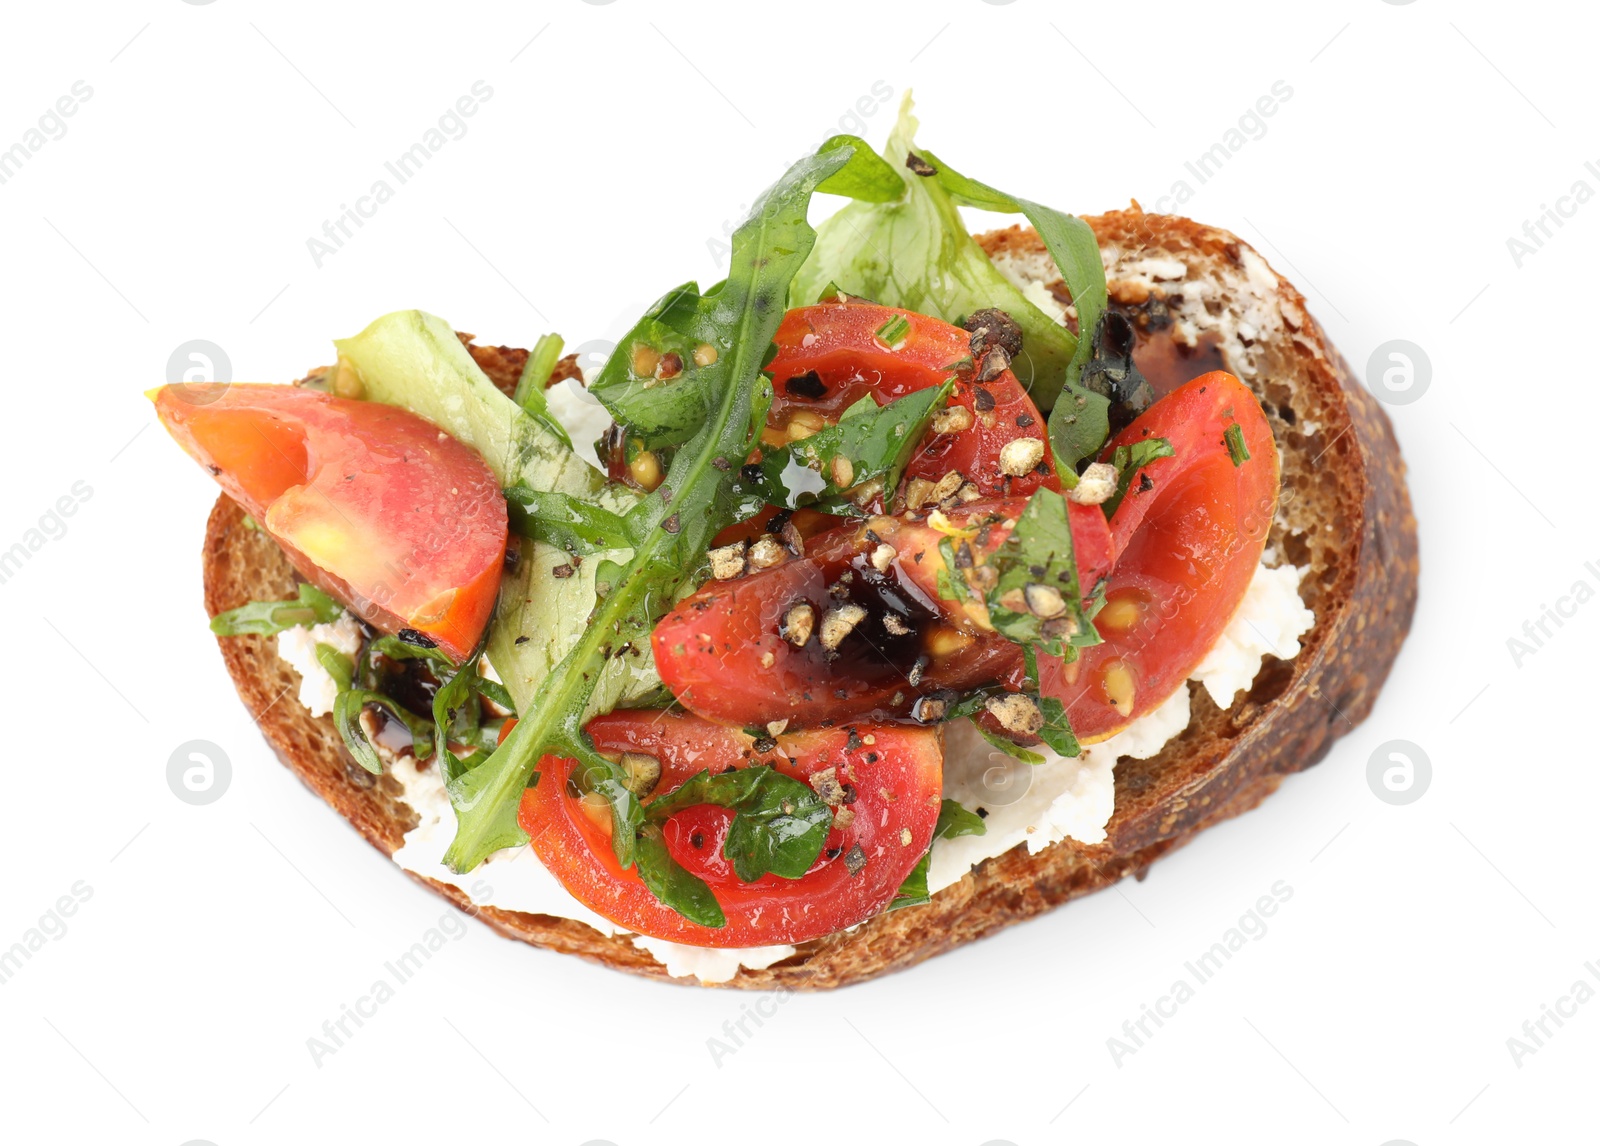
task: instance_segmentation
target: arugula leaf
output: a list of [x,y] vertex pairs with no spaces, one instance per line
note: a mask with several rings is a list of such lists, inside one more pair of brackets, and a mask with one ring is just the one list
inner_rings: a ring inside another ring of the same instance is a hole
[[515,703],[509,692],[502,684],[479,675],[472,685],[478,693],[502,708],[509,710],[515,715]]
[[1012,316],[1024,332],[1024,350],[1011,367],[1042,408],[1047,408],[1060,388],[1079,345],[1072,333],[1036,306],[1002,274],[968,232],[946,180],[915,175],[905,167],[918,125],[907,95],[883,154],[884,166],[900,181],[898,197],[849,203],[820,226],[815,252],[790,287],[791,306],[809,305],[830,282],[850,294],[958,323],[975,310],[996,306]]
[[1110,434],[1109,413],[1110,401],[1104,396],[1076,386],[1064,388],[1047,420],[1053,459],[1064,486],[1069,489],[1075,488],[1078,479],[1077,466],[1087,459],[1093,459]]
[[815,862],[824,845],[833,820],[831,809],[807,784],[765,765],[742,768],[712,776],[707,770],[698,773],[673,792],[652,802],[646,810],[650,822],[661,823],[681,808],[710,804],[735,810],[723,850],[741,880],[751,882],[768,873],[798,880]]
[[1040,739],[1061,757],[1073,757],[1080,754],[1081,747],[1068,721],[1063,702],[1052,696],[1036,695],[1036,699],[1045,722],[1038,732]]
[[376,680],[372,657],[381,655],[393,660],[425,660],[435,672],[449,673],[455,665],[447,655],[437,648],[410,643],[392,635],[379,635],[367,644],[361,658],[362,671],[361,677],[366,687],[373,687]]
[[[763,456],[754,488],[768,504],[794,508],[805,506],[836,514],[863,516],[866,512],[846,492],[876,481],[882,490],[893,491],[934,414],[943,407],[954,387],[953,378],[942,386],[914,392],[881,407],[867,394],[845,411],[838,423]],[[795,483],[796,466],[813,471],[822,484],[820,491],[811,488],[815,482]],[[858,495],[860,502],[872,500]]]
[[867,202],[887,203],[897,200],[904,194],[901,176],[861,138],[853,135],[841,134],[827,139],[818,149],[818,155],[849,147],[850,157],[843,167],[823,181],[816,189],[821,192],[840,195]]
[[[482,694],[513,713],[516,708],[506,687],[479,674],[483,644],[457,666],[440,650],[406,642],[384,634],[367,643],[355,661],[326,644],[317,644],[318,659],[341,687],[333,710],[336,726],[351,752],[366,769],[379,772],[381,764],[359,724],[360,711],[368,704],[378,704],[409,729],[417,759],[437,758],[447,780],[464,772],[487,756],[483,749],[494,745],[493,731],[483,729],[476,697]],[[423,660],[439,683],[432,702],[433,721],[415,715],[381,689],[383,683],[374,659],[380,656],[395,660]],[[479,749],[464,757],[458,757],[448,748],[451,740]]]
[[[689,282],[663,295],[618,343],[588,390],[624,426],[648,448],[657,450],[678,446],[692,438],[709,415],[728,373],[720,347],[697,336],[696,327],[702,296],[695,282]],[[702,345],[716,350],[716,360],[706,364],[707,353],[695,354]],[[714,295],[719,287],[713,287],[704,298]]]
[[1044,757],[1023,747],[1004,737],[992,732],[974,719],[973,726],[983,739],[992,747],[1025,764],[1036,766],[1045,763]]
[[355,665],[353,659],[330,644],[317,641],[314,651],[316,659],[321,666],[337,684],[339,691],[344,691],[351,687],[355,671]]
[[[987,832],[984,820],[952,799],[944,799],[942,804],[933,839],[950,838],[967,835],[982,835]],[[928,875],[931,852],[931,845],[929,852],[924,854],[897,892],[885,911],[929,903],[931,897],[928,888]]]
[[460,774],[447,744],[453,735],[460,734],[459,738],[468,741],[475,737],[480,723],[481,710],[478,703],[476,683],[479,679],[479,666],[487,641],[487,635],[453,672],[441,678],[440,686],[434,693],[431,706],[434,726],[435,756],[445,767],[446,782]]
[[383,770],[381,761],[358,721],[361,713],[368,704],[379,706],[407,726],[412,736],[414,754],[419,761],[428,759],[434,751],[430,724],[415,716],[396,701],[381,692],[353,688],[340,692],[335,702],[333,717],[343,742],[361,767],[375,775],[381,775]]
[[1082,643],[1078,638],[1087,638],[1092,629],[1083,611],[1066,500],[1060,493],[1042,488],[1034,493],[1008,538],[986,559],[997,575],[986,596],[990,620],[997,632],[1016,643],[1036,648],[1047,655],[1063,656],[1071,645]]
[[505,490],[510,528],[513,532],[574,554],[589,554],[601,550],[623,548],[630,544],[627,527],[621,517],[599,506],[580,500],[572,495],[538,490],[521,483]]
[[1108,518],[1114,514],[1127,494],[1134,479],[1145,466],[1158,459],[1174,457],[1175,452],[1169,440],[1164,438],[1149,438],[1127,445],[1118,446],[1113,452],[1112,465],[1118,470],[1118,484],[1113,496],[1103,503],[1102,508]]
[[720,928],[726,925],[725,914],[707,884],[687,871],[673,859],[665,844],[660,827],[651,823],[640,832],[635,855],[636,866],[642,881],[658,900],[693,922],[709,928]]
[[549,333],[539,337],[525,362],[514,391],[513,398],[517,405],[532,414],[542,414],[549,408],[543,392],[560,357],[563,341],[559,334]]
[[891,911],[903,908],[927,904],[932,899],[928,887],[928,876],[931,851],[924,854],[904,881],[884,911]]
[[218,636],[234,636],[250,634],[273,635],[291,628],[336,621],[344,610],[342,605],[313,585],[302,582],[299,586],[297,599],[290,601],[256,601],[219,614],[210,621],[210,630]]
[[623,867],[630,866],[634,861],[641,830],[646,824],[643,806],[629,785],[627,774],[619,764],[591,751],[570,773],[571,782],[584,792],[600,795],[607,803],[611,812],[613,829],[613,849]]
[[[458,831],[444,859],[456,872],[471,871],[491,852],[527,839],[516,821],[516,807],[541,754],[552,751],[592,765],[599,758],[582,727],[602,671],[620,659],[620,649],[648,645],[649,627],[703,563],[709,541],[734,518],[738,501],[739,464],[757,439],[771,396],[771,384],[758,375],[781,318],[789,286],[816,238],[804,215],[814,190],[849,161],[853,148],[844,147],[800,160],[757,204],[750,219],[734,233],[728,279],[704,295],[681,293],[655,306],[647,318],[717,350],[716,360],[687,374],[681,389],[702,412],[698,427],[675,453],[663,486],[626,514],[634,544],[605,598],[595,607],[582,631],[534,688],[523,690],[502,670],[523,717],[493,756],[448,785],[458,816]],[[616,833],[613,843],[632,852],[632,843]],[[599,566],[593,557],[583,567]]]
[[986,834],[985,820],[953,799],[944,799],[941,804],[941,808],[933,839],[952,838],[970,835],[979,836]]

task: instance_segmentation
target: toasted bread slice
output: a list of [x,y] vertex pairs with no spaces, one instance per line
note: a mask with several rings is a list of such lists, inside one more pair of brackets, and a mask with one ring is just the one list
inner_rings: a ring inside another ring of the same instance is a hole
[[[1418,569],[1415,529],[1400,456],[1388,418],[1323,335],[1301,296],[1239,238],[1182,218],[1144,214],[1136,208],[1089,219],[1100,240],[1113,300],[1133,317],[1141,333],[1137,361],[1151,377],[1188,377],[1219,366],[1243,377],[1262,400],[1283,456],[1284,497],[1268,543],[1268,554],[1306,569],[1300,593],[1317,618],[1294,661],[1267,660],[1249,693],[1224,712],[1193,685],[1191,725],[1152,759],[1120,761],[1116,771],[1116,804],[1105,843],[1091,847],[1067,840],[1032,856],[1023,846],[986,862],[924,906],[883,914],[853,931],[800,945],[796,954],[763,970],[742,969],[726,986],[755,989],[836,987],[898,970],[1143,871],[1203,828],[1254,807],[1289,774],[1321,761],[1334,742],[1368,714],[1411,622]],[[298,680],[267,637],[221,638],[222,654],[242,698],[284,763],[381,851],[391,855],[417,821],[394,780],[368,775],[348,757],[329,717],[316,718],[284,695]],[[297,577],[268,535],[245,527],[243,511],[223,496],[210,515],[204,546],[205,605],[211,616],[249,601],[292,596]],[[635,973],[668,979],[666,969],[624,936],[606,937],[578,921],[472,906],[457,888],[414,876],[507,936]],[[983,246],[1008,274],[1062,291],[1043,245],[1031,231],[1015,228],[979,237]],[[486,368],[512,378],[515,350],[473,347]]]

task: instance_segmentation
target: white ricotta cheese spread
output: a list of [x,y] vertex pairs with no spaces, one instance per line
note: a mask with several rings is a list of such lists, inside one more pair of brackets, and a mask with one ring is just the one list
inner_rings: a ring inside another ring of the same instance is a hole
[[301,678],[298,700],[314,716],[323,716],[332,712],[339,690],[337,683],[316,658],[316,645],[327,644],[353,659],[360,650],[362,635],[358,621],[349,613],[342,613],[335,622],[288,628],[277,635],[278,655],[299,673]]
[[1298,590],[1302,572],[1291,564],[1272,568],[1259,565],[1232,620],[1190,678],[1202,683],[1220,709],[1229,709],[1238,693],[1249,689],[1259,670],[1263,656],[1271,654],[1287,661],[1300,653],[1299,638],[1313,627],[1315,616],[1302,602]]
[[635,946],[646,951],[674,977],[694,977],[705,983],[725,982],[733,978],[741,967],[760,970],[794,954],[796,950],[793,946],[781,945],[741,949],[702,948],[678,944],[645,936],[635,936],[632,941]]

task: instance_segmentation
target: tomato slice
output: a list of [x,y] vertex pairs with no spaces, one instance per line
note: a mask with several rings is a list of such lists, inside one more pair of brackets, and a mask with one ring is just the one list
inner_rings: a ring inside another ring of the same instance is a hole
[[[945,690],[969,690],[1004,678],[1020,656],[1016,645],[994,633],[980,610],[976,614],[938,596],[938,572],[945,567],[938,543],[947,536],[924,521],[879,516],[813,538],[804,557],[733,580],[710,582],[660,620],[652,636],[655,663],[664,682],[684,706],[707,718],[747,726],[787,719],[799,726],[856,718],[881,720],[925,714],[936,719],[920,702]],[[1111,569],[1111,533],[1099,509],[1072,504],[1070,516],[1081,583],[1086,592]],[[947,516],[953,527],[979,530],[971,545],[981,553],[993,552],[1006,538],[1027,501],[976,502]],[[862,612],[840,641],[832,642],[826,621],[831,612],[853,606]],[[894,554],[885,562],[880,546],[888,545]],[[810,637],[805,637],[805,609],[809,609]]]
[[169,432],[283,548],[299,571],[379,628],[391,632],[410,627],[430,637],[455,660],[461,661],[476,645],[492,613],[506,554],[507,510],[496,476],[475,452],[426,421],[399,408],[280,385],[163,386],[155,395],[156,412]]
[[610,812],[594,797],[579,796],[567,783],[576,762],[547,755],[541,762],[539,782],[524,793],[518,819],[544,864],[576,898],[601,915],[637,933],[699,946],[740,947],[803,942],[855,925],[883,910],[932,842],[942,794],[942,746],[937,730],[865,726],[801,732],[758,741],[743,732],[680,713],[622,710],[592,720],[586,729],[601,752],[641,752],[659,760],[662,773],[651,798],[671,793],[696,773],[765,764],[803,781],[831,767],[840,783],[849,784],[819,859],[801,879],[769,875],[748,883],[739,879],[721,852],[732,811],[704,804],[675,813],[662,828],[669,852],[679,863],[708,884],[727,917],[724,928],[711,928],[692,922],[657,900],[632,868],[621,869],[612,850]]
[[[958,369],[963,360],[970,360],[969,333],[943,321],[904,310],[862,302],[820,304],[788,311],[775,337],[777,353],[768,368],[774,382],[774,400],[768,415],[768,439],[782,442],[836,420],[861,397],[870,392],[881,405],[957,376],[949,408],[965,410],[956,422],[971,418],[968,427],[951,433],[928,433],[908,464],[906,476],[936,482],[952,471],[959,472],[986,497],[1026,495],[1042,485],[1058,490],[1044,420],[1016,377],[1008,368],[992,380],[978,384],[976,368]],[[1018,439],[1038,440],[1043,451],[1039,465],[1019,476],[1003,473],[1000,457],[1003,447]],[[907,327],[892,347],[884,345],[879,332],[898,318]]]
[[[1106,460],[1117,446],[1157,437],[1169,439],[1176,456],[1152,461],[1133,482],[1109,524],[1118,555],[1107,588],[1106,603],[1094,622],[1104,642],[1083,650],[1073,664],[1048,659],[1040,663],[1040,690],[1063,701],[1079,741],[1102,740],[1165,701],[1187,679],[1234,615],[1259,562],[1276,509],[1279,481],[1279,455],[1269,426],[1256,398],[1235,376],[1219,371],[1197,377],[1156,402],[1105,447]],[[1249,459],[1235,465],[1224,436],[1237,424]]]

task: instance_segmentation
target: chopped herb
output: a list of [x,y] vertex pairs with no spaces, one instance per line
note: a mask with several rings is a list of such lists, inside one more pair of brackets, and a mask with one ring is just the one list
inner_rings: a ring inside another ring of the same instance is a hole
[[1079,755],[1081,748],[1069,724],[1063,702],[1054,697],[1041,695],[1036,698],[1045,721],[1038,734],[1042,741],[1062,757],[1073,757]]
[[910,329],[909,321],[902,315],[896,314],[879,327],[875,332],[876,339],[883,345],[891,349],[896,347],[904,340]]
[[938,544],[938,548],[942,561],[942,567],[936,571],[935,583],[937,591],[941,599],[962,604],[972,596],[972,591],[965,578],[959,576],[954,572],[957,568],[957,559],[953,543],[949,537],[942,537]]
[[1225,432],[1224,439],[1233,465],[1237,468],[1250,459],[1251,455],[1244,441],[1241,425],[1236,422],[1229,425]]

